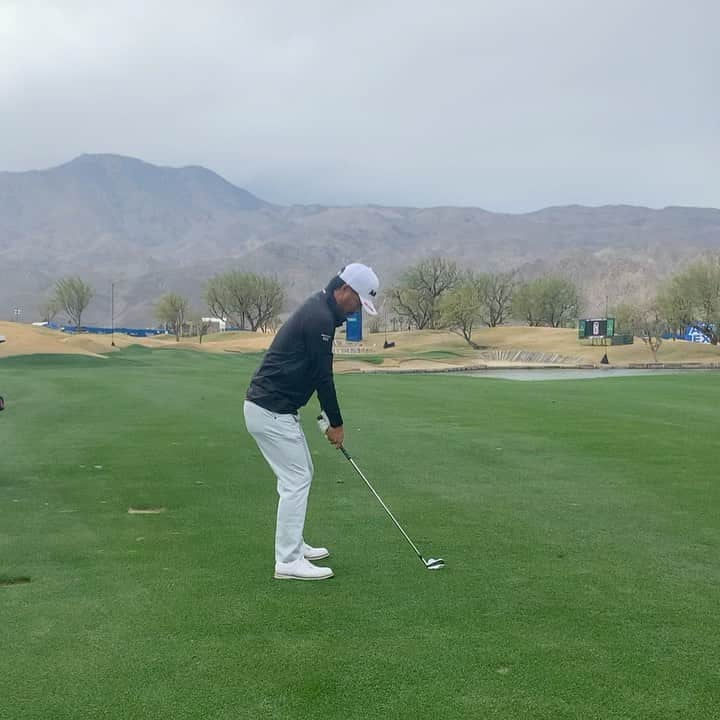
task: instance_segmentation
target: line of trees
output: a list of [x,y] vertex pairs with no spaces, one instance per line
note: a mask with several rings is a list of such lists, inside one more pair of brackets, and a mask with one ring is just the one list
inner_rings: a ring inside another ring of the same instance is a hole
[[[493,273],[460,269],[455,261],[444,257],[434,257],[423,260],[407,269],[386,293],[386,304],[403,327],[421,329],[448,329],[461,335],[471,346],[477,347],[471,337],[478,326],[496,327],[510,320],[525,322],[530,326],[566,327],[575,323],[583,303],[581,292],[570,278],[554,273],[530,280],[523,280],[517,271]],[[701,258],[660,285],[654,298],[643,304],[620,303],[613,308],[617,330],[642,337],[655,356],[662,342],[662,335],[677,335],[690,327],[701,333],[714,345],[720,344],[720,254],[711,254]]]
[[[574,323],[582,305],[581,293],[572,280],[561,275],[551,274],[525,281],[517,271],[491,273],[460,269],[455,260],[438,256],[425,259],[409,267],[385,292],[385,304],[402,327],[420,329],[447,329],[458,333],[474,348],[473,333],[479,326],[495,327],[511,320],[525,322],[531,326],[565,327]],[[720,252],[701,258],[660,285],[654,298],[643,304],[620,303],[613,307],[617,330],[642,337],[655,355],[665,334],[678,334],[688,327],[694,328],[715,345],[720,344]],[[243,329],[266,331],[276,326],[287,302],[286,290],[277,278],[239,271],[230,271],[211,277],[205,285],[204,298],[211,315]],[[63,312],[71,324],[80,328],[83,315],[95,294],[94,289],[77,276],[68,276],[57,281],[51,295],[41,307],[43,321],[50,321]],[[161,296],[155,307],[156,318],[179,338],[190,325],[201,339],[210,326],[192,311],[188,298],[171,292]]]
[[[287,297],[284,287],[276,277],[264,276],[247,272],[232,271],[211,277],[205,285],[204,298],[212,316],[221,319],[231,325],[256,332],[261,329],[264,333],[276,325],[287,301]],[[172,331],[178,340],[189,323],[199,336],[200,342],[210,327],[210,323],[191,313],[189,299],[171,292],[160,297],[155,309],[157,319]]]
[[[214,276],[206,283],[204,295],[210,314],[242,329],[267,331],[276,325],[287,301],[285,289],[277,278],[246,272],[233,271]],[[76,276],[66,276],[57,281],[50,295],[39,307],[42,321],[51,322],[62,313],[73,327],[81,328],[83,315],[95,295],[94,288]],[[210,323],[192,310],[189,298],[174,292],[169,292],[162,295],[154,306],[155,318],[179,339],[188,330],[202,338],[208,331]]]
[[620,303],[612,309],[619,330],[641,337],[648,346],[655,360],[664,335],[680,336],[687,328],[692,328],[703,335],[711,344],[718,346],[720,338],[720,254],[715,253],[700,259],[660,285],[654,298],[642,304]]
[[580,291],[569,278],[550,275],[526,282],[521,279],[517,270],[495,273],[460,270],[456,262],[443,257],[427,258],[407,269],[387,292],[389,307],[405,327],[420,329],[448,329],[459,334],[473,347],[477,347],[472,338],[473,331],[479,326],[496,327],[512,318],[521,319],[532,326],[547,325],[553,327],[564,327],[575,320],[581,303]]
[[211,312],[215,317],[228,319],[236,326],[254,331],[260,329],[265,331],[275,324],[287,301],[287,296],[284,288],[277,278],[238,271],[233,271],[214,276],[206,283],[205,299]]

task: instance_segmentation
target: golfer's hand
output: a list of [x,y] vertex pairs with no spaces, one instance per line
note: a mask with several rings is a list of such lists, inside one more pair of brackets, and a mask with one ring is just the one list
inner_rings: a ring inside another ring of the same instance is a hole
[[344,440],[344,429],[342,425],[337,427],[329,427],[327,431],[326,430],[326,435],[330,443],[338,450],[342,445]]

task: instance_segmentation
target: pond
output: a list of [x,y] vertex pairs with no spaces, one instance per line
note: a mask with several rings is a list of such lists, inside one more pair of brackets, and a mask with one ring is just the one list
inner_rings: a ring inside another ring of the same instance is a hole
[[531,381],[597,379],[612,377],[635,376],[645,376],[661,374],[702,373],[706,374],[714,371],[695,369],[631,369],[627,368],[587,369],[557,368],[559,369],[537,368],[539,369],[491,369],[465,372],[460,374],[477,378]]

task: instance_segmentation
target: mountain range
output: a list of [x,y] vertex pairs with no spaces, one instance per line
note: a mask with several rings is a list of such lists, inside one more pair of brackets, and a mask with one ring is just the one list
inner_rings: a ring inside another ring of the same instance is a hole
[[221,271],[240,269],[275,275],[286,283],[292,304],[322,285],[347,262],[360,261],[372,265],[387,286],[406,266],[434,254],[454,258],[461,266],[486,271],[518,269],[527,278],[551,271],[567,274],[579,284],[587,302],[583,312],[594,314],[604,310],[605,301],[638,300],[651,295],[658,283],[707,251],[720,251],[720,209],[671,207],[660,209],[630,206],[557,206],[523,214],[494,213],[475,207],[285,206],[268,203],[203,167],[168,168],[117,155],[83,155],[59,167],[23,172],[0,172],[0,319],[13,319],[13,308],[19,308],[22,321],[38,320],[38,309],[59,277],[76,274],[94,286],[96,295],[83,318],[89,324],[109,325],[111,284],[115,287],[115,326],[153,326],[153,305],[164,292],[173,291],[189,296],[198,311],[207,312],[202,301],[204,281]]

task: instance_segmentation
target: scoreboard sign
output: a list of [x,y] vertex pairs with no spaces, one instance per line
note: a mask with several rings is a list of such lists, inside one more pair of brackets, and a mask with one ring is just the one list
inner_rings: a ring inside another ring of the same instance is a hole
[[614,334],[615,318],[602,318],[600,319],[587,319],[579,320],[578,331],[578,335],[579,339],[612,337]]

